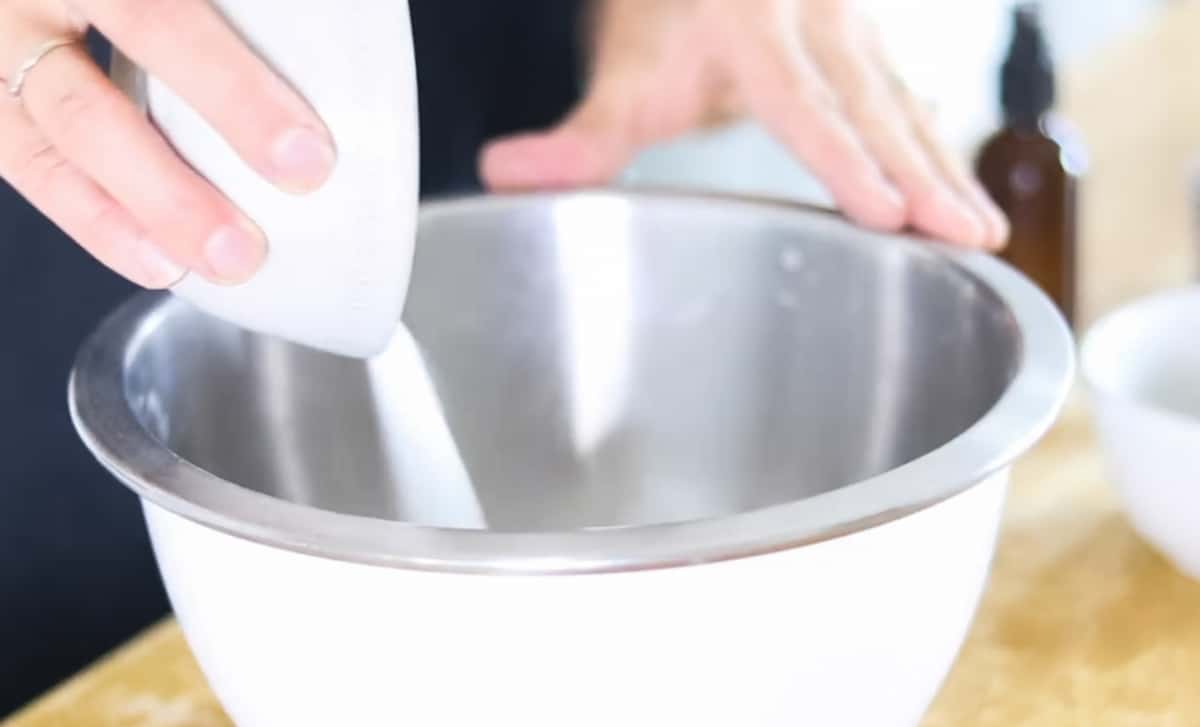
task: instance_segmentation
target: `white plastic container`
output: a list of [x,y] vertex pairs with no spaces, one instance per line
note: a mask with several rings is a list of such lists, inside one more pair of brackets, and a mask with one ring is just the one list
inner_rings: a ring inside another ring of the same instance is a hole
[[257,175],[202,118],[165,85],[133,68],[123,57],[114,59],[113,78],[142,103],[181,156],[210,180],[265,231],[271,248],[264,267],[248,283],[230,288],[190,274],[173,290],[205,311],[247,328],[344,355],[366,357],[384,349],[400,318],[411,268],[419,178],[416,79],[408,1],[333,3],[326,0],[291,0],[286,4],[217,0],[216,4],[250,45],[304,96],[332,131],[339,157],[334,174],[319,191],[302,197],[282,192]]

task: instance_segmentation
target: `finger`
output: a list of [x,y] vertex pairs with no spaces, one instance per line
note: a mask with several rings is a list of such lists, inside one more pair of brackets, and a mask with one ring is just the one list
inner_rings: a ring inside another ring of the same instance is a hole
[[645,21],[625,31],[634,35],[633,41],[624,35],[602,36],[601,49],[585,101],[558,126],[546,132],[519,135],[488,144],[481,155],[480,170],[482,178],[491,189],[554,188],[604,185],[616,178],[642,149],[689,131],[712,126],[730,117],[729,87],[709,77],[709,55],[698,52],[690,34],[660,40],[644,23],[653,21],[654,11],[631,4],[605,7],[637,14],[630,18],[608,18],[609,22],[633,23],[634,19]]
[[[953,152],[943,140],[939,133],[931,112],[898,77],[892,74],[885,74],[893,93],[918,139],[943,176],[958,193],[959,197],[967,202],[984,221],[987,239],[986,246],[992,249],[1002,248],[1008,239],[1010,228],[1008,220],[983,187],[970,171],[961,156]],[[879,69],[890,68],[890,62],[876,27],[868,26],[865,30],[865,45],[875,60],[875,67]]]
[[966,201],[985,224],[986,234],[985,246],[993,250],[1001,249],[1007,242],[1010,232],[1009,221],[980,183],[970,172],[960,156],[954,153],[942,142],[930,113],[912,94],[906,87],[896,90],[898,101],[916,136],[942,175],[957,192],[960,198]]
[[558,189],[605,185],[617,177],[632,158],[636,145],[629,120],[612,111],[603,96],[593,96],[555,128],[542,132],[526,133],[494,141],[486,145],[480,156],[480,176],[487,188],[498,191],[513,191],[535,189]]
[[332,172],[336,155],[331,134],[306,102],[245,45],[214,8],[204,0],[77,0],[78,6],[90,21],[132,60],[174,90],[218,130],[250,166],[284,190],[301,193],[318,188]]
[[709,43],[678,22],[678,10],[669,3],[645,3],[637,0],[599,4],[595,28],[592,77],[584,102],[561,123],[548,131],[522,134],[490,143],[480,156],[480,174],[491,189],[594,186],[608,183],[618,176],[641,149],[690,131],[711,127],[732,118],[731,85],[710,75],[713,53]]
[[837,203],[849,216],[862,224],[879,229],[896,230],[904,224],[907,213],[904,201],[840,110],[836,98],[812,62],[790,35],[778,34],[755,41],[748,36],[746,46],[732,52],[736,73],[748,108],[825,183]]
[[973,247],[981,247],[988,243],[986,224],[983,218],[944,175],[909,121],[908,115],[898,101],[886,77],[860,40],[843,29],[818,28],[807,35],[809,48],[839,97],[843,108],[868,148],[907,201],[909,223],[921,231],[949,241]]
[[480,160],[480,176],[487,188],[496,191],[513,191],[543,189],[562,189],[603,185],[609,183],[620,171],[619,159],[625,157],[622,153],[611,150],[606,141],[568,126],[541,133],[523,134],[491,142],[483,150]]
[[77,46],[47,56],[27,78],[22,97],[24,107],[53,147],[127,209],[174,261],[216,282],[235,283],[249,279],[267,256],[265,236],[226,199],[179,158],[150,123]]
[[166,288],[179,280],[186,272],[160,252],[131,215],[97,185],[64,158],[36,128],[15,103],[6,99],[0,102],[0,175],[85,249],[106,266],[135,283],[148,288]]

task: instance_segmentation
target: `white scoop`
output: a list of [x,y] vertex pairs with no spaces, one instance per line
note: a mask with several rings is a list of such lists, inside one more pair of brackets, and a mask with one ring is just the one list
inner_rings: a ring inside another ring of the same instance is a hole
[[[366,357],[384,350],[399,320],[410,277],[418,194],[418,124],[415,68],[407,0],[337,4],[328,0],[289,0],[285,9],[276,3],[217,0],[215,4],[252,47],[305,97],[329,127],[338,148],[338,164],[331,178],[319,191],[303,197],[283,193],[258,176],[198,114],[162,83],[141,73],[124,58],[114,58],[113,78],[146,107],[164,134],[186,161],[210,180],[265,231],[271,248],[265,265],[249,283],[233,287],[214,284],[191,273],[173,291],[212,314],[249,329],[344,355]],[[231,97],[230,104],[248,101]]]

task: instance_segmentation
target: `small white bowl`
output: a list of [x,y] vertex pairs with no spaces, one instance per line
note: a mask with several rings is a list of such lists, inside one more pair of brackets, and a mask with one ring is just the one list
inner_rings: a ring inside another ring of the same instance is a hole
[[[345,356],[368,358],[385,350],[401,318],[411,270],[418,200],[419,150],[416,74],[407,1],[338,3],[321,0],[264,1],[213,0],[216,7],[241,37],[307,100],[329,129],[337,147],[337,164],[329,179],[315,192],[298,196],[275,188],[256,173],[196,109],[161,79],[142,71],[119,53],[114,55],[112,77],[149,115],[176,152],[258,225],[268,239],[270,254],[253,279],[232,287],[189,273],[171,291],[209,314],[247,329]],[[230,105],[246,102],[231,94]]]
[[1135,303],[1107,316],[1093,327],[1084,338],[1081,360],[1083,376],[1089,389],[1103,447],[1124,505],[1136,530],[1190,576],[1200,579],[1200,285],[1164,293]]

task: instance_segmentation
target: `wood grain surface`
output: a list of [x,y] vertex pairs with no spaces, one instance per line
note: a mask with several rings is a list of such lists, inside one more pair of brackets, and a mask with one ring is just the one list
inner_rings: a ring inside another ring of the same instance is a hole
[[[1085,402],[1076,396],[1053,433],[1017,467],[993,577],[963,653],[926,721],[924,727],[1075,727],[1189,727],[1200,724],[1200,584],[1183,578],[1136,536],[1121,514],[1091,432]],[[1064,102],[1067,114],[1080,126],[1092,152],[1092,171],[1084,188],[1083,321],[1139,295],[1195,279],[1195,242],[1191,209],[1191,179],[1200,144],[1200,2],[1167,3],[1146,27],[1093,57],[1085,67],[1069,69]],[[168,620],[8,720],[2,727],[232,727],[205,685],[176,625]]]

